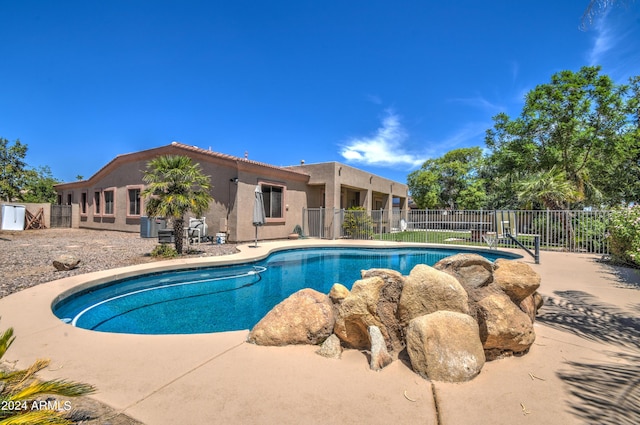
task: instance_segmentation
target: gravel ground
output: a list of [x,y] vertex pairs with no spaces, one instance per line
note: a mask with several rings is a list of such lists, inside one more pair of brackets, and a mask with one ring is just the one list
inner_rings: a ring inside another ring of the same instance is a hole
[[[158,243],[156,238],[141,238],[138,234],[121,232],[78,229],[47,229],[23,231],[0,231],[0,297],[43,283],[70,276],[159,260],[148,255]],[[79,425],[142,425],[141,423],[89,397],[80,397],[73,400],[74,410],[71,415],[72,422]],[[209,256],[226,255],[236,252],[236,246],[232,244],[217,245],[210,243],[192,245],[192,251],[186,256]],[[68,271],[56,271],[52,262],[62,255],[71,255],[81,260],[79,266],[75,269]]]
[[[149,254],[158,243],[156,238],[141,238],[139,234],[133,233],[79,229],[46,229],[44,230],[12,231],[0,231],[0,297],[43,283],[80,274],[137,264],[158,261]],[[210,242],[192,245],[193,250],[187,256],[213,256],[230,254],[236,252],[236,246],[232,244],[223,244],[219,245]],[[64,254],[71,255],[79,259],[80,263],[77,268],[69,271],[57,271],[53,266],[52,262]]]

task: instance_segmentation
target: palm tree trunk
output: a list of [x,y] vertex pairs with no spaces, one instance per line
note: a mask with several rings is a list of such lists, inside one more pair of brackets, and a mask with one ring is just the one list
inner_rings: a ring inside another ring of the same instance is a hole
[[175,247],[178,254],[181,255],[183,252],[183,248],[184,226],[184,220],[182,217],[174,219],[174,229]]

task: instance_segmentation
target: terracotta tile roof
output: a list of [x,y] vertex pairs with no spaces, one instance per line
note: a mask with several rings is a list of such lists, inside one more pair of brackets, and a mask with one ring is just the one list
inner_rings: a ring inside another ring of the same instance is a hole
[[115,164],[130,159],[135,160],[141,157],[163,155],[162,151],[172,148],[177,148],[181,150],[187,151],[238,163],[244,163],[274,170],[279,170],[288,173],[292,173],[301,176],[310,176],[302,170],[295,170],[290,168],[277,166],[217,152],[173,141],[171,144],[136,152],[127,153],[118,155],[102,167],[88,179],[74,182],[62,183],[56,185],[53,187],[65,186],[70,187],[83,184],[99,176],[105,172]]
[[263,167],[291,172],[302,175],[309,175],[301,170],[294,170],[288,167],[284,166],[277,166],[269,164],[262,162],[255,161],[244,158],[234,156],[200,148],[196,146],[192,146],[177,142],[173,141],[170,146],[175,146],[189,151],[196,152],[214,157],[235,161],[239,161],[252,164]]

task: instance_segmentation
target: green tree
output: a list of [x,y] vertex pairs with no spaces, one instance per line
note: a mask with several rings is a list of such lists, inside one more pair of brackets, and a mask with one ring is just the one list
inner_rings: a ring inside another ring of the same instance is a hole
[[56,184],[61,182],[53,177],[51,170],[48,166],[42,166],[37,169],[33,169],[25,171],[25,180],[21,196],[21,200],[25,202],[40,203],[55,203],[57,199],[57,193],[54,188],[55,183]]
[[199,164],[193,164],[191,158],[184,156],[176,156],[169,155],[153,158],[148,164],[143,176],[143,181],[148,184],[141,194],[146,198],[146,212],[148,216],[157,217],[164,217],[172,220],[175,238],[175,247],[178,254],[182,254],[183,250],[184,218],[185,214],[190,211],[197,216],[201,216],[209,209],[209,204],[213,199],[209,192],[211,187],[210,177],[203,174]]
[[454,209],[475,209],[482,208],[487,200],[483,182],[480,176],[480,171],[483,165],[482,149],[478,147],[471,147],[452,150],[439,158],[427,160],[420,169],[413,172],[408,176],[408,185],[414,201],[421,208],[439,208],[448,207]]
[[27,152],[27,145],[17,140],[10,146],[8,139],[0,138],[0,199],[9,202],[19,199],[20,193],[24,183],[26,163],[24,160]]
[[418,208],[437,208],[441,205],[439,195],[441,190],[438,180],[438,175],[433,168],[435,168],[434,160],[430,159],[425,162],[420,170],[416,170],[408,175],[407,184],[413,200],[416,204]]
[[[487,131],[485,142],[491,152],[488,158],[484,176],[488,184],[488,192],[504,191],[496,195],[513,199],[513,195],[519,191],[517,186],[519,182],[534,179],[554,169],[554,181],[563,176],[572,187],[571,191],[576,193],[575,202],[592,206],[611,205],[638,199],[637,181],[628,177],[639,175],[637,124],[630,109],[633,105],[633,96],[629,97],[630,85],[615,85],[608,76],[600,75],[600,67],[583,67],[577,72],[563,71],[553,75],[550,83],[540,85],[527,94],[522,112],[518,118],[512,119],[503,112],[494,117],[494,127]],[[532,194],[528,192],[527,201],[531,201]],[[545,203],[541,194],[538,201]]]

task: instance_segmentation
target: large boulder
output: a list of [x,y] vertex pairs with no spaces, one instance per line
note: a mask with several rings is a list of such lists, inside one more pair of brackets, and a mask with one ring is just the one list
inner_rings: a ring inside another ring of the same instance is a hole
[[473,253],[462,253],[447,257],[437,262],[433,267],[438,270],[440,270],[453,276],[466,288],[476,288],[488,285],[493,281],[493,263],[481,255]]
[[369,345],[368,326],[377,326],[381,325],[380,320],[371,313],[377,303],[380,292],[380,288],[384,285],[383,279],[376,277],[366,279],[362,279],[355,282],[349,295],[336,305],[336,319],[334,332],[347,347],[359,349],[369,349]]
[[255,326],[250,332],[247,340],[258,345],[279,346],[297,344],[320,344],[332,334],[335,323],[335,318],[333,306],[328,296],[312,289],[304,289],[295,293],[277,305],[265,316]]
[[475,303],[478,313],[478,320],[480,328],[480,337],[488,358],[494,358],[504,354],[516,354],[526,352],[535,340],[535,332],[530,317],[513,302],[510,297],[494,285],[490,286],[474,294]]
[[340,303],[335,305],[336,309],[336,322],[334,330],[336,335],[349,347],[359,349],[370,349],[370,342],[368,330],[369,326],[374,326],[378,327],[390,351],[398,352],[405,347],[402,335],[402,330],[397,321],[395,313],[398,298],[402,288],[402,274],[391,270],[375,270],[363,273],[364,278],[357,281],[353,284],[351,291]]
[[376,276],[384,280],[384,284],[380,289],[380,295],[377,303],[375,307],[375,313],[384,327],[385,331],[383,334],[389,348],[396,351],[401,351],[404,347],[404,329],[399,322],[397,316],[398,305],[404,284],[404,276],[400,273],[394,270],[388,269],[370,269],[361,271],[361,276],[364,279]]
[[537,291],[522,300],[519,304],[520,309],[528,315],[532,322],[535,322],[535,318],[539,309],[541,308],[544,302],[542,297]]
[[541,278],[537,272],[524,262],[504,259],[499,259],[495,261],[495,268],[493,276],[494,282],[497,285],[512,299],[515,304],[518,304],[527,297],[535,292],[540,287]]
[[456,278],[451,275],[424,264],[419,264],[413,268],[409,275],[405,277],[405,281],[398,308],[398,316],[401,323],[406,325],[414,318],[441,310],[459,312],[465,314],[469,314],[468,294]]
[[485,362],[485,354],[480,340],[478,324],[471,316],[461,313],[446,311],[439,311],[434,313],[418,317],[410,321],[407,331],[407,349],[413,370],[422,376],[432,380],[450,382],[462,382],[470,380],[479,374]]

